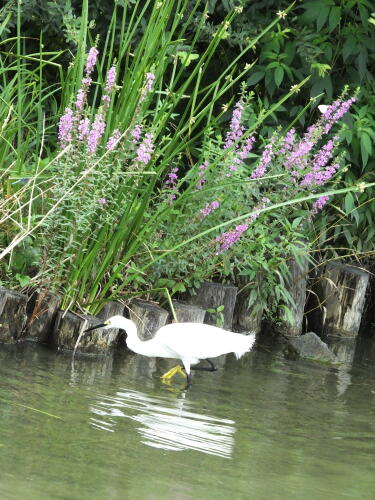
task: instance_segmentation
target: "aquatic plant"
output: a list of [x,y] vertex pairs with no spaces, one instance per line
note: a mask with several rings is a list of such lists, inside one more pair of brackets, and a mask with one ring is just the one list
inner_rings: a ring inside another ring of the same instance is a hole
[[[44,214],[35,226],[42,238],[42,266],[34,282],[60,291],[63,295],[63,307],[79,306],[94,312],[102,307],[103,301],[127,288],[133,290],[142,283],[142,273],[138,272],[134,261],[139,254],[143,255],[148,244],[158,232],[161,222],[173,216],[175,208],[173,200],[179,197],[177,171],[186,172],[180,155],[198,141],[205,121],[210,122],[215,104],[235,83],[234,79],[226,77],[234,71],[236,60],[232,61],[219,77],[201,88],[200,84],[225,30],[237,13],[232,11],[199,58],[194,58],[195,66],[186,77],[186,64],[195,49],[194,42],[185,52],[186,58],[176,57],[173,41],[182,38],[193,17],[199,1],[191,11],[186,0],[177,4],[170,0],[154,6],[142,40],[132,51],[132,59],[127,58],[127,51],[132,44],[132,29],[138,24],[137,10],[151,6],[151,2],[135,7],[131,22],[122,33],[122,51],[113,65],[111,31],[105,43],[107,51],[102,58],[93,46],[85,59],[83,49],[87,34],[83,29],[75,63],[68,69],[68,79],[62,95],[63,112],[59,128],[60,152],[49,168],[50,183]],[[185,20],[178,30],[176,21],[168,28],[166,37],[160,35],[168,23],[177,18]],[[250,65],[237,74],[236,79],[242,78],[250,69]],[[87,2],[83,3],[83,18],[87,17]],[[242,51],[251,50],[255,40]],[[202,28],[205,21],[204,15],[199,22]],[[267,31],[279,20],[275,21],[263,31]]]
[[[75,60],[67,69],[61,93],[61,117],[57,133],[59,149],[47,157],[42,169],[36,168],[34,174],[22,189],[30,197],[25,209],[36,214],[27,228],[20,231],[1,253],[1,257],[8,255],[31,235],[40,242],[41,263],[31,282],[36,287],[56,290],[63,295],[63,307],[98,312],[106,300],[123,295],[128,298],[144,289],[149,293],[166,286],[174,293],[196,286],[202,279],[215,275],[225,278],[243,270],[250,261],[276,270],[282,256],[301,236],[308,209],[302,203],[340,192],[355,190],[357,186],[318,193],[308,189],[304,180],[314,166],[327,176],[325,160],[334,150],[327,145],[324,159],[308,143],[318,138],[321,127],[309,132],[312,139],[278,131],[260,147],[254,142],[261,123],[306,82],[302,81],[257,117],[251,126],[246,126],[245,115],[250,109],[251,96],[243,92],[234,109],[229,131],[223,139],[219,134],[218,123],[230,106],[219,107],[233,85],[251,71],[251,64],[237,71],[236,64],[239,57],[250,50],[263,35],[279,22],[278,17],[242,50],[212,82],[210,63],[228,27],[238,12],[233,8],[204,51],[196,55],[196,39],[182,51],[179,45],[201,2],[197,1],[191,11],[188,1],[140,2],[135,5],[129,23],[122,22],[120,53],[114,54],[113,32],[116,28],[117,4],[113,16],[113,22],[104,42],[105,53],[101,56],[93,46],[86,57],[88,2],[83,3],[80,39]],[[147,8],[151,16],[141,39],[134,45],[133,34]],[[3,220],[9,221],[17,210],[23,215],[18,198]],[[203,29],[207,17],[201,16],[197,26]],[[326,120],[326,127],[342,104]],[[311,209],[323,208],[322,200]]]

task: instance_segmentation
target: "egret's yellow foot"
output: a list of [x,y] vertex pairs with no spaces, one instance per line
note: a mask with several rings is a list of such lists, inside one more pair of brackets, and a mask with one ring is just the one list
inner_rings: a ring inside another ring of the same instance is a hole
[[178,373],[179,373],[183,376],[186,377],[186,374],[183,369],[180,365],[178,365],[174,367],[167,372],[162,375],[161,378],[163,381],[167,381],[171,379],[172,377]]

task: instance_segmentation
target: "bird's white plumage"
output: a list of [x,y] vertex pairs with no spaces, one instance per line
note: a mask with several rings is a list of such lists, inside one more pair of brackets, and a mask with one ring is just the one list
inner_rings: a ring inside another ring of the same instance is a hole
[[217,327],[205,324],[189,323],[177,323],[173,324],[169,324],[159,329],[154,338],[155,342],[168,347],[172,351],[176,354],[176,358],[186,357],[197,359],[203,359],[220,356],[220,355],[232,352],[236,353],[239,357],[251,348],[255,340],[255,336],[251,335],[247,336],[227,331]]
[[239,358],[251,349],[255,341],[255,334],[244,335],[232,332],[210,325],[198,323],[175,323],[166,325],[159,329],[151,340],[144,341],[140,340],[137,334],[137,328],[134,322],[121,316],[113,316],[106,321],[106,328],[119,328],[125,330],[127,334],[127,347],[137,353],[151,357],[160,357],[181,359],[188,375],[190,371],[190,365],[195,364],[204,359],[211,358],[233,352]]

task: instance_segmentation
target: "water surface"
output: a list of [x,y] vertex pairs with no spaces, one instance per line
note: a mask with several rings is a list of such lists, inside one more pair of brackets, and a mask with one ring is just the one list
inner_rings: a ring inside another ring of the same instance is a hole
[[216,373],[195,372],[191,389],[183,392],[184,380],[177,375],[170,387],[160,382],[160,375],[172,366],[169,361],[149,359],[123,352],[114,358],[74,359],[34,345],[0,346],[0,496],[1,500],[86,499],[228,500],[239,499],[274,500],[310,500],[375,499],[375,341],[362,339],[354,349],[344,343],[335,347],[344,363],[338,367],[307,362],[286,360],[280,352],[272,352],[267,345],[261,344],[238,362],[229,355]]

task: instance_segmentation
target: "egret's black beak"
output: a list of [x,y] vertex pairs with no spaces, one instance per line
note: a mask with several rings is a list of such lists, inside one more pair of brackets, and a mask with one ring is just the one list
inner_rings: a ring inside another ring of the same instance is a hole
[[107,324],[105,323],[101,323],[103,324],[99,324],[85,330],[83,333],[86,333],[91,331],[97,329],[107,326]]

